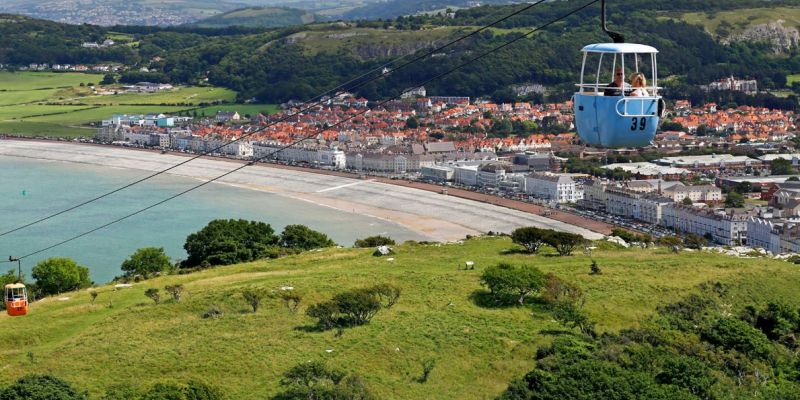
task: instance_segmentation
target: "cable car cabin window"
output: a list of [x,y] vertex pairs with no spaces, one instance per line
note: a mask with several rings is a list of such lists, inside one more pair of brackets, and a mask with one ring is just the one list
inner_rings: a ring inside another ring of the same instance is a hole
[[[583,61],[580,88],[579,92],[589,95],[614,96],[657,96],[656,77],[656,72],[653,67],[655,60],[655,54],[643,53],[619,53],[585,52]],[[643,79],[644,84],[641,88],[633,86],[634,82],[631,81],[635,74],[642,74],[638,79]]]

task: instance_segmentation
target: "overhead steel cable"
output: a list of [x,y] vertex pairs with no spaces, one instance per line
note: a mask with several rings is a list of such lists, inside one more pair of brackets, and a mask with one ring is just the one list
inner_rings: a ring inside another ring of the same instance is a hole
[[[334,94],[342,90],[351,91],[355,90],[404,68],[455,44],[493,27],[546,1],[547,0],[538,0],[475,30],[401,64],[383,73],[384,69],[406,57],[402,56],[383,64],[348,81],[313,97],[304,103],[302,108],[262,127],[246,133],[237,138],[200,153],[169,167],[152,173],[120,187],[64,209],[47,215],[20,226],[1,232],[0,237],[16,232],[72,211],[107,197],[172,170],[204,156],[214,153],[228,145],[241,141],[280,123],[285,122],[294,117],[321,105],[325,96],[332,93]],[[380,74],[351,87],[346,86],[357,82],[376,72],[381,72]],[[310,105],[306,104],[317,98],[321,99]]]
[[[24,259],[70,242],[127,219],[144,212],[225,177],[281,151],[289,148],[321,132],[323,128],[258,158],[252,160],[223,174],[189,188],[148,206],[99,226],[54,244],[19,257],[20,259]],[[450,74],[461,68],[487,56],[531,35],[586,8],[601,0],[593,0],[578,8],[574,9],[568,13],[535,28],[499,46],[493,48],[450,69],[414,86],[413,89],[419,88],[433,81]],[[324,129],[330,129],[361,115],[363,115],[373,109],[368,107],[366,110],[356,113]],[[373,108],[383,105],[400,97],[395,96],[375,104]]]

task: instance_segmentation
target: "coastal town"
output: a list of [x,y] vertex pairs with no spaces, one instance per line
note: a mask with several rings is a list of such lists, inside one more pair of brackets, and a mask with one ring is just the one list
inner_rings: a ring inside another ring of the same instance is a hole
[[524,102],[502,104],[456,96],[428,96],[424,88],[407,89],[401,99],[376,106],[372,101],[346,93],[324,98],[314,106],[291,102],[283,105],[283,112],[271,115],[242,115],[233,110],[220,109],[213,115],[114,115],[103,121],[94,138],[97,142],[234,158],[256,162],[271,162],[439,184],[445,194],[449,188],[458,188],[535,203],[657,236],[679,234],[699,236],[703,244],[759,248],[774,254],[800,252],[800,185],[797,175],[800,151],[795,150],[797,116],[794,112],[746,106],[726,107],[711,103],[695,105],[685,100],[674,101],[652,148],[633,150],[604,150],[585,147],[576,140],[570,102],[539,104]]

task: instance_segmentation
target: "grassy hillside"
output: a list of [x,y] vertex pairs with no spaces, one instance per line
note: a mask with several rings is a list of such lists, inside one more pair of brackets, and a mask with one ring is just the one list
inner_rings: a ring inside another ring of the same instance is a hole
[[[686,252],[676,256],[664,249],[596,249],[591,256],[554,257],[550,254],[531,256],[518,254],[508,238],[470,239],[462,244],[399,245],[393,261],[372,256],[369,249],[327,249],[281,259],[212,269],[193,274],[161,277],[117,291],[108,286],[98,288],[99,296],[93,306],[87,291],[69,293],[32,304],[30,316],[19,318],[0,317],[0,356],[5,367],[0,383],[9,383],[25,373],[50,372],[88,390],[96,397],[111,383],[128,383],[143,387],[158,382],[201,378],[226,390],[233,399],[262,399],[278,391],[280,375],[295,364],[317,359],[362,376],[378,398],[411,399],[473,399],[494,397],[504,390],[508,382],[532,369],[536,348],[547,343],[562,329],[544,308],[482,308],[472,300],[481,289],[479,278],[483,269],[497,262],[528,263],[578,284],[587,294],[587,311],[603,332],[635,325],[659,304],[683,297],[701,283],[716,279],[729,284],[735,301],[778,299],[800,306],[795,290],[800,282],[800,269],[789,263],[760,259],[738,259],[708,253]],[[370,324],[345,330],[343,334],[313,331],[313,320],[304,315],[305,308],[344,290],[383,282],[393,283],[404,290],[399,302],[392,309],[379,312]],[[279,300],[268,300],[256,314],[251,312],[239,293],[245,287],[277,288],[291,286],[304,295],[300,313],[290,313]],[[143,295],[145,289],[183,283],[189,293],[179,302],[154,303]],[[438,361],[427,384],[416,383],[423,361],[433,357]],[[225,313],[220,319],[202,319],[200,314],[217,304]],[[600,264],[603,275],[588,275],[592,258]],[[459,270],[466,260],[476,261],[476,270]]]
[[308,11],[299,9],[284,7],[250,7],[248,8],[238,9],[204,19],[190,25],[206,28],[219,28],[231,26],[259,27],[268,28],[307,24],[318,21],[322,18]]
[[[98,84],[104,76],[96,74],[29,72],[0,72],[0,133],[16,134],[32,136],[49,136],[72,137],[93,135],[98,122],[116,113],[171,113],[196,110],[201,113],[206,105],[221,102],[217,107],[221,109],[237,108],[273,112],[278,111],[274,105],[232,105],[237,93],[227,89],[216,87],[197,87],[181,86],[171,91],[147,94],[96,94],[88,87],[89,83]],[[103,88],[109,93],[119,88],[119,84]]]
[[728,11],[702,12],[695,12],[683,14],[680,19],[691,24],[702,25],[706,31],[713,35],[718,36],[720,24],[727,22],[731,27],[729,30],[731,34],[740,33],[755,25],[765,24],[781,20],[785,28],[796,28],[800,27],[800,7],[773,7],[771,8],[751,8]]

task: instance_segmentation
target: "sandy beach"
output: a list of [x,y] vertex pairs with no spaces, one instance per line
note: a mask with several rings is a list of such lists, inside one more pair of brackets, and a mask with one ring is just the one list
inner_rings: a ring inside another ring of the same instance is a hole
[[[276,168],[260,164],[245,168],[221,179],[216,182],[275,194],[298,200],[298,212],[302,212],[304,201],[335,209],[369,216],[393,222],[437,241],[450,241],[490,231],[507,232],[522,226],[535,226],[580,234],[589,239],[602,239],[602,234],[563,222],[530,213],[453,196],[446,196],[432,192],[378,182],[368,179],[357,179]],[[111,147],[58,142],[15,140],[0,140],[0,156],[16,157],[147,171],[159,171],[187,160],[184,156]],[[212,179],[240,166],[238,162],[213,159],[198,159],[170,171],[170,174],[201,180]],[[163,199],[152,199],[154,203]]]

